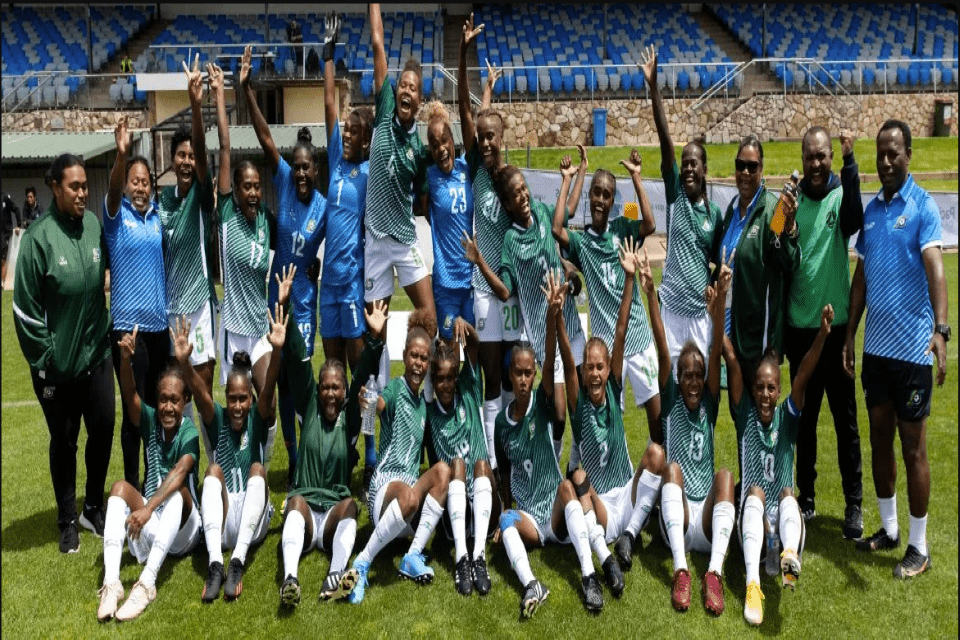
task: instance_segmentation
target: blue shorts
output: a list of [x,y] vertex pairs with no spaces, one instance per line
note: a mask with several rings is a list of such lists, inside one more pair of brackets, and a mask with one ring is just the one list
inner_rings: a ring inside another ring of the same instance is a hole
[[448,288],[434,284],[434,297],[440,336],[447,340],[452,339],[454,322],[457,317],[461,317],[471,325],[475,325],[474,304],[474,294],[472,288],[456,289]]
[[362,279],[357,279],[352,282],[339,286],[322,283],[320,293],[320,329],[321,337],[325,339],[342,338],[359,338],[366,329],[364,314],[364,295]]

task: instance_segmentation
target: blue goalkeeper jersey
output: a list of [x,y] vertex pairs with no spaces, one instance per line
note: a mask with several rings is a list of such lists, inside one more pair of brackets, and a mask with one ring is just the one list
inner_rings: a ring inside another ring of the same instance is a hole
[[428,168],[426,188],[429,194],[432,241],[434,259],[433,276],[434,283],[447,289],[470,289],[473,265],[465,258],[461,242],[465,232],[473,237],[474,216],[473,195],[467,161],[462,155],[456,159],[451,173],[447,174],[434,164]]

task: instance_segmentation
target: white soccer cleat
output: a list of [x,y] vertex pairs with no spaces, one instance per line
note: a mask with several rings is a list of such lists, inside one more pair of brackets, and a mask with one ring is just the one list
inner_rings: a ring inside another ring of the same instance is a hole
[[130,595],[126,601],[116,612],[116,620],[123,621],[133,620],[143,613],[148,604],[156,598],[156,588],[144,585],[141,581],[137,581],[132,588]]
[[119,602],[124,596],[124,590],[121,582],[118,580],[108,584],[104,584],[99,591],[100,602],[97,614],[98,620],[102,622],[109,620],[116,614]]

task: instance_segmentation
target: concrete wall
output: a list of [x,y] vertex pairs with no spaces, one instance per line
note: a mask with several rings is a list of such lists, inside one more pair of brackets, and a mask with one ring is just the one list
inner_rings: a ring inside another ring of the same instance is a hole
[[314,86],[284,86],[283,91],[283,122],[287,124],[310,123],[325,123],[324,103],[325,97],[322,83]]

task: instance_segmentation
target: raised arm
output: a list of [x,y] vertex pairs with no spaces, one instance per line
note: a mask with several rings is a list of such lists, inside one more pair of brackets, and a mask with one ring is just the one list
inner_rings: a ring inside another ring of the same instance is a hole
[[846,374],[851,378],[855,377],[855,363],[856,359],[855,348],[855,339],[857,330],[865,308],[866,291],[863,258],[859,258],[852,278],[849,301],[847,330],[843,352],[843,361]]
[[824,343],[830,332],[830,327],[834,317],[834,311],[832,305],[828,304],[823,309],[821,315],[821,325],[814,341],[802,360],[791,387],[791,398],[798,410],[803,410],[805,390],[808,382],[815,370],[821,354]]
[[732,280],[732,271],[730,266],[733,257],[728,261],[724,250],[718,280],[714,286],[709,288],[713,293],[708,296],[708,309],[712,322],[712,335],[708,363],[708,370],[707,385],[710,393],[714,399],[719,400],[720,388],[720,373],[725,321],[725,302]]
[[560,165],[560,173],[562,178],[562,182],[558,194],[558,198],[552,222],[552,232],[554,237],[563,249],[569,248],[569,238],[565,224],[567,217],[567,205],[569,188],[573,175],[579,171],[577,167],[572,165],[572,161],[569,155],[565,155],[561,160]]
[[637,248],[632,237],[628,237],[621,245],[619,251],[620,264],[624,272],[624,283],[611,352],[610,372],[621,385],[623,380],[622,375],[626,334],[630,316],[635,279],[639,258],[636,252]]
[[215,408],[214,401],[202,379],[190,362],[190,358],[193,348],[189,341],[191,326],[190,321],[183,317],[178,317],[176,323],[176,330],[170,328],[171,341],[178,367],[186,385],[193,395],[204,426],[209,425],[213,422],[215,415]]
[[130,143],[130,135],[127,128],[128,122],[127,116],[122,116],[115,129],[115,139],[117,154],[110,175],[109,189],[107,197],[107,214],[113,218],[119,211],[126,179],[126,163],[129,157]]
[[473,12],[464,23],[459,47],[457,83],[458,87],[458,103],[460,118],[464,153],[470,152],[475,143],[476,131],[470,98],[470,94],[467,77],[467,68],[466,55],[468,47],[483,30],[483,24],[474,27],[473,18]]
[[487,79],[483,89],[481,100],[481,108],[483,109],[490,108],[492,101],[492,95],[496,80],[502,76],[502,68],[498,68],[490,64],[489,59],[485,62],[488,70]]
[[644,75],[645,80],[650,92],[654,121],[657,130],[661,151],[661,165],[664,170],[669,170],[676,161],[674,146],[670,133],[661,95],[657,82],[657,56],[654,45],[649,45],[646,51],[641,52],[642,63],[639,65]]
[[744,389],[743,379],[740,366],[731,342],[728,335],[724,334],[723,339],[723,355],[727,370],[727,385],[730,405],[733,407],[739,405]]
[[577,145],[580,160],[576,174],[576,178],[567,198],[567,217],[571,219],[574,215],[582,193],[586,173],[589,165],[585,148],[581,143]]
[[251,67],[252,47],[248,44],[245,48],[241,61],[240,76],[240,87],[243,92],[253,127],[264,153],[272,173],[276,173],[280,160],[280,155],[273,139],[268,125],[257,103],[256,96],[250,84],[252,70]]
[[284,307],[277,302],[275,306],[275,314],[271,314],[269,307],[267,311],[270,328],[268,340],[273,348],[267,370],[264,385],[257,405],[259,414],[264,421],[268,421],[274,413],[274,401],[276,385],[280,374],[282,353],[286,337],[286,331],[290,316],[284,312]]
[[541,290],[546,298],[547,304],[546,322],[545,353],[541,374],[542,378],[542,386],[549,399],[553,397],[554,377],[554,367],[557,349],[557,324],[563,324],[562,308],[565,297],[565,289],[557,280],[552,272],[547,273],[547,287],[541,286]]
[[133,332],[124,334],[118,343],[120,352],[120,361],[119,380],[121,395],[129,419],[135,424],[139,425],[141,414],[141,400],[137,392],[131,361],[135,351],[138,325],[135,325]]
[[476,369],[479,351],[479,338],[476,329],[469,322],[458,316],[455,322],[453,331],[457,343],[463,347],[465,355],[469,360],[472,366]]
[[843,166],[840,173],[841,183],[843,193],[840,205],[839,221],[842,234],[847,238],[862,229],[864,212],[858,170],[858,166],[854,157],[854,139],[850,133],[844,131],[840,136]]
[[325,19],[326,34],[323,48],[324,70],[324,104],[326,131],[329,144],[335,126],[339,120],[336,98],[335,83],[335,71],[334,54],[339,34],[340,19],[335,14]]
[[203,81],[199,63],[199,53],[196,53],[192,69],[188,68],[187,62],[183,60],[183,67],[187,78],[189,99],[191,104],[192,118],[192,145],[194,153],[194,160],[198,183],[203,184],[209,179],[202,109]]
[[[934,325],[948,324],[948,297],[945,280],[941,246],[931,246],[922,251],[922,258],[927,278],[929,295],[934,313]],[[946,372],[946,343],[943,335],[934,331],[929,342],[927,353],[933,353],[935,360],[937,385],[942,386],[945,380]]]
[[476,237],[470,237],[465,230],[461,240],[461,244],[464,249],[464,255],[467,260],[478,267],[481,273],[492,289],[494,294],[502,301],[506,301],[510,296],[510,291],[500,278],[489,266],[478,249],[476,243]]
[[643,291],[647,298],[647,307],[650,317],[651,330],[658,356],[658,381],[661,388],[665,387],[671,374],[671,359],[664,326],[660,312],[658,299],[646,248],[644,248],[642,257],[639,264],[640,282]]
[[639,207],[641,216],[639,233],[641,238],[645,238],[655,233],[656,229],[656,222],[653,213],[651,204],[642,181],[642,158],[637,150],[633,149],[628,159],[621,160],[620,164],[630,173],[634,188],[638,198]]
[[382,18],[380,10],[380,5],[372,2],[369,6],[369,18],[371,37],[371,41],[374,58],[374,70],[375,92],[379,92],[380,88],[383,84],[387,76],[387,59],[384,42],[384,35]]
[[232,189],[231,180],[231,154],[229,128],[227,116],[223,73],[221,68],[215,64],[208,63],[207,68],[211,92],[215,95],[216,105],[219,147],[218,192],[222,194],[230,193]]

